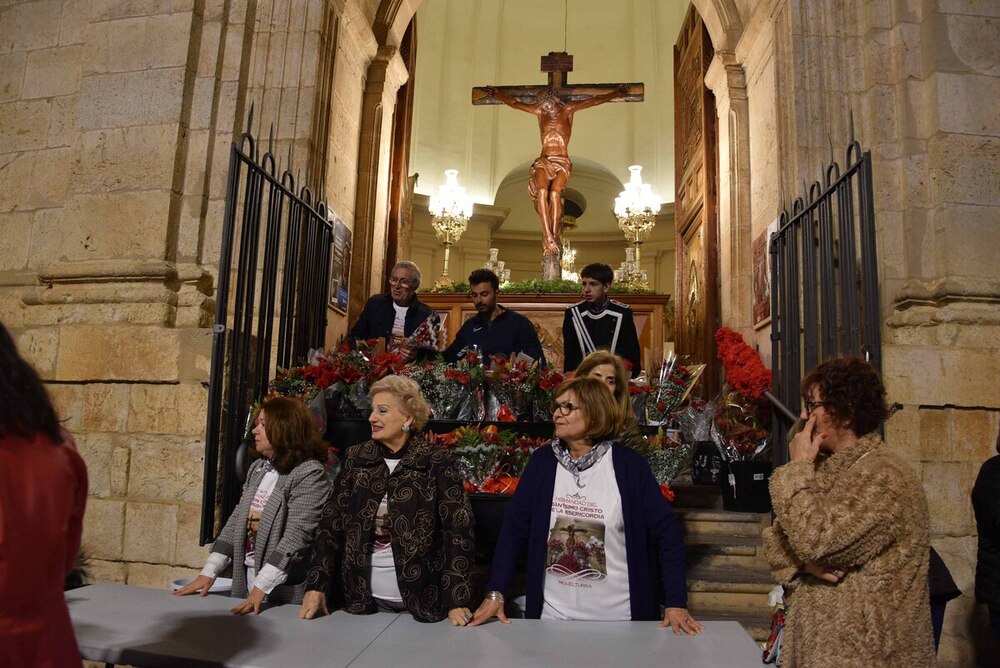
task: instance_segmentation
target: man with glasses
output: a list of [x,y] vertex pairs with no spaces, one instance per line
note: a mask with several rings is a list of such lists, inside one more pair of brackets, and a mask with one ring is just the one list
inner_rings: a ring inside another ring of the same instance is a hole
[[563,324],[564,356],[564,368],[566,372],[575,370],[585,356],[599,349],[606,349],[632,364],[630,374],[633,378],[639,374],[641,367],[640,348],[631,308],[626,304],[610,299],[608,294],[613,278],[613,270],[607,265],[600,262],[586,265],[580,273],[583,300],[566,309]]
[[416,350],[411,346],[405,345],[406,340],[434,311],[415,296],[421,279],[420,269],[413,262],[401,261],[395,264],[390,274],[388,294],[373,295],[367,302],[358,319],[350,331],[348,342],[352,345],[359,339],[385,339],[387,343],[387,350],[394,350],[410,362],[416,355]]
[[454,341],[444,352],[444,359],[450,363],[456,362],[462,351],[474,345],[478,347],[488,365],[491,355],[508,356],[512,353],[523,353],[544,364],[543,351],[534,327],[529,319],[496,303],[499,290],[499,279],[495,273],[487,269],[476,269],[469,276],[470,291],[469,295],[477,313],[466,321],[457,333]]

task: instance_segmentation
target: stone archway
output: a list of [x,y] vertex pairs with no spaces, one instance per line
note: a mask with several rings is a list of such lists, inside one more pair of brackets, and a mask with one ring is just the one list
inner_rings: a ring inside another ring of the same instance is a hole
[[[749,172],[746,154],[749,144],[745,82],[734,52],[737,43],[744,30],[744,23],[734,0],[692,0],[692,4],[702,17],[716,53],[705,82],[717,97],[719,120],[719,163],[720,167],[719,226],[733,231],[721,236],[729,241],[718,253],[721,274],[724,278],[721,297],[724,319],[740,327],[744,325],[736,315],[744,309],[728,309],[725,304],[744,302],[741,295],[732,293],[749,284],[750,268],[739,248],[749,248]],[[392,253],[380,252],[380,241],[386,238],[388,208],[380,205],[379,193],[387,193],[389,157],[378,153],[392,150],[391,141],[362,141],[358,164],[371,166],[370,175],[359,174],[355,239],[365,243],[354,255],[355,262],[364,264],[352,268],[352,298],[357,295],[358,304],[352,304],[352,320],[363,301],[362,296],[370,294],[380,283],[384,259]],[[388,135],[395,99],[395,91],[408,75],[404,67],[387,67],[387,61],[399,61],[396,50],[423,0],[381,0],[375,15],[372,31],[379,42],[381,61],[371,63],[362,117],[368,127],[362,127],[362,134],[372,140],[376,117],[382,121],[381,132]],[[386,77],[386,69],[402,73],[400,78]],[[377,91],[371,90],[373,83],[384,85]],[[378,113],[373,113],[379,103],[381,107]]]

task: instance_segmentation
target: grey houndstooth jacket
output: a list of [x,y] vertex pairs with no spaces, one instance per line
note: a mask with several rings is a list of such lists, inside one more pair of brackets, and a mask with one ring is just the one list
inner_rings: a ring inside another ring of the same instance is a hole
[[[261,515],[256,541],[257,569],[268,563],[289,574],[285,584],[275,588],[267,598],[270,603],[300,603],[305,590],[304,581],[311,553],[311,545],[321,512],[331,491],[331,485],[324,465],[314,459],[298,464],[289,474],[280,475]],[[248,595],[245,555],[245,541],[250,505],[258,487],[269,466],[265,459],[254,461],[250,467],[240,500],[212,547],[212,551],[226,555],[233,560],[233,584],[231,596],[244,598]]]

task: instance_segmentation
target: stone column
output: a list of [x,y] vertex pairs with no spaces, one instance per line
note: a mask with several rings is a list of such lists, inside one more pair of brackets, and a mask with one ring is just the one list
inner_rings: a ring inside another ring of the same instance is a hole
[[381,290],[385,272],[383,265],[388,213],[388,188],[391,142],[391,120],[398,89],[406,81],[408,74],[396,48],[392,46],[381,46],[368,68],[362,104],[355,214],[353,260],[351,271],[349,320],[353,322],[370,295]]
[[721,285],[721,320],[731,327],[749,331],[751,323],[751,302],[752,268],[750,264],[751,231],[749,151],[749,115],[746,84],[743,67],[737,62],[733,53],[717,51],[706,75],[705,83],[715,95],[718,120],[719,162],[719,254]]

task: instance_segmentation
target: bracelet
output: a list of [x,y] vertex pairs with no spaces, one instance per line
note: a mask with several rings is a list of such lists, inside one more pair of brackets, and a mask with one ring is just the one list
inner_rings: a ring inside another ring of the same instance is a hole
[[496,602],[503,604],[505,600],[503,593],[494,590],[486,593],[485,598],[488,600]]

